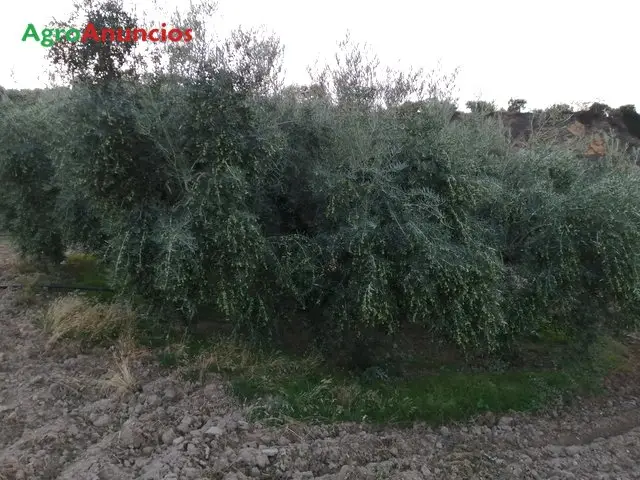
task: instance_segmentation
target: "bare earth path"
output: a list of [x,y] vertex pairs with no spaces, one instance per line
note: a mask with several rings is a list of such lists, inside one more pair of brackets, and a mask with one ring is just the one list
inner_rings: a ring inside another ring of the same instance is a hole
[[[17,292],[0,289],[0,479],[59,479],[78,480],[246,478],[403,479],[640,479],[640,420],[638,376],[621,379],[606,399],[585,401],[571,409],[538,416],[516,415],[433,430],[420,426],[407,430],[371,428],[353,424],[318,427],[290,426],[272,429],[245,421],[245,410],[227,395],[221,380],[204,385],[188,383],[159,369],[151,357],[143,357],[133,366],[142,390],[123,398],[104,390],[102,381],[113,366],[112,352],[98,349],[84,352],[70,344],[46,350],[46,340],[34,321],[35,313],[16,303]],[[9,279],[6,261],[12,253],[0,245],[0,281]]]

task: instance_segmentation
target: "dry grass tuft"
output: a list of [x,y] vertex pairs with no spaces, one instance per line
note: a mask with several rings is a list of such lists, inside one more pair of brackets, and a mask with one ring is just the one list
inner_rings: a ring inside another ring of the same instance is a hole
[[45,312],[43,325],[45,330],[50,336],[48,344],[53,344],[63,337],[80,337],[95,340],[109,336],[119,332],[127,332],[132,328],[135,316],[131,306],[117,303],[105,304],[93,302],[84,297],[76,295],[69,295],[55,299]]
[[120,397],[134,392],[139,389],[139,384],[132,370],[131,362],[147,354],[146,350],[138,348],[130,331],[128,331],[120,337],[117,344],[114,348],[114,365],[109,371],[108,378],[103,385],[104,389],[109,390],[114,390]]
[[68,295],[56,299],[50,304],[44,315],[43,327],[49,335],[48,347],[63,338],[79,338],[93,341],[118,337],[117,343],[111,347],[113,351],[113,365],[109,372],[106,380],[101,381],[104,390],[115,390],[117,394],[122,395],[136,391],[138,387],[138,382],[132,368],[132,362],[148,354],[146,350],[139,348],[136,343],[134,334],[135,320],[135,313],[129,305],[118,303],[100,303],[78,295]]

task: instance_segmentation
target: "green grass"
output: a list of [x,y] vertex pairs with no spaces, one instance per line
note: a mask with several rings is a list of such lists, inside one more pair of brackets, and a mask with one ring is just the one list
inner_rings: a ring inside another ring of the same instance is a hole
[[[109,276],[109,272],[101,262],[94,255],[83,253],[72,253],[67,256],[65,261],[60,267],[59,271],[54,272],[53,276],[53,280],[70,286],[108,288],[109,284],[108,280]],[[89,290],[83,292],[84,295],[106,302],[114,298],[114,293],[107,291],[95,291]]]
[[63,278],[71,279],[76,284],[91,287],[107,287],[107,282],[108,274],[106,270],[96,257],[90,254],[82,253],[72,253],[67,256],[66,260],[62,266],[61,271]]
[[519,370],[502,372],[469,371],[460,365],[448,365],[436,372],[430,370],[421,376],[413,374],[411,378],[389,378],[382,370],[374,368],[359,374],[328,368],[318,356],[295,358],[280,354],[254,350],[240,342],[228,339],[183,343],[179,354],[166,349],[161,355],[161,363],[170,368],[181,367],[190,380],[205,379],[207,372],[221,373],[229,380],[231,392],[240,400],[252,405],[252,418],[276,422],[292,419],[313,422],[359,421],[402,424],[423,421],[435,425],[458,420],[464,420],[485,412],[534,411],[561,403],[569,402],[578,395],[596,394],[602,390],[602,379],[606,373],[624,364],[625,349],[617,342],[606,338],[598,344],[591,359],[575,360],[558,369]]
[[534,411],[556,401],[570,398],[579,393],[593,392],[599,383],[577,372],[523,372],[512,373],[479,373],[469,374],[449,372],[406,381],[401,380],[381,381],[373,383],[364,382],[360,379],[309,374],[291,378],[281,378],[277,380],[265,377],[236,378],[232,380],[233,392],[243,400],[257,401],[256,414],[260,417],[277,417],[283,414],[298,419],[327,422],[336,421],[357,421],[368,420],[375,423],[390,422],[397,423],[424,421],[434,424],[455,420],[462,420],[483,412]]
[[[19,283],[25,283],[30,291],[37,289],[39,285],[58,284],[72,287],[109,288],[109,272],[101,262],[94,255],[74,252],[67,255],[65,261],[59,265],[41,265],[28,260],[22,260],[17,266],[17,271],[21,276],[17,279]],[[79,290],[83,295],[94,298],[100,301],[110,301],[114,296],[114,292],[93,290]],[[66,293],[74,290],[60,290]]]

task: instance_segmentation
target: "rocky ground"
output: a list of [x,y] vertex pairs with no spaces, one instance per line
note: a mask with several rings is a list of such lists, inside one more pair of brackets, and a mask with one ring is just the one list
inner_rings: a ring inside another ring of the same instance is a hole
[[[611,381],[610,392],[605,398],[580,401],[579,405],[535,416],[515,414],[496,418],[488,415],[473,422],[433,429],[418,424],[411,429],[377,428],[354,424],[323,426],[288,425],[276,428],[249,422],[246,418],[247,409],[227,395],[223,381],[214,379],[205,384],[187,383],[178,375],[159,368],[154,356],[142,355],[131,365],[141,389],[125,397],[103,387],[113,363],[113,351],[98,348],[87,351],[69,342],[50,348],[35,319],[35,312],[17,302],[19,292],[0,289],[0,479],[67,479],[71,480],[170,479],[312,478],[335,479],[511,479],[640,479],[640,386],[634,374]],[[12,253],[0,246],[0,279],[7,280],[9,274],[2,264]]]

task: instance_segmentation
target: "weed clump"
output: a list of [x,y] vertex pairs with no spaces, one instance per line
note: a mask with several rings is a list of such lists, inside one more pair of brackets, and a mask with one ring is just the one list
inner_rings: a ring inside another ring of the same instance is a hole
[[105,304],[92,301],[77,295],[70,295],[62,297],[58,297],[51,302],[43,316],[43,325],[45,332],[49,334],[48,344],[52,345],[62,338],[70,338],[85,339],[93,342],[113,338],[132,329],[135,325],[135,314],[129,306],[117,303]]

